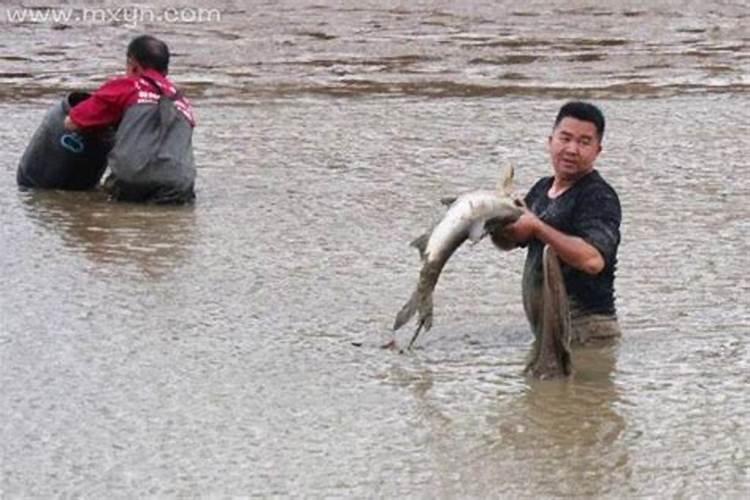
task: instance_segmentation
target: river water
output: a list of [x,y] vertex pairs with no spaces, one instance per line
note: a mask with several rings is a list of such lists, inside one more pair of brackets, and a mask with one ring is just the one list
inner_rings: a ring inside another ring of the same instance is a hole
[[[5,145],[0,160],[0,273],[0,498],[112,498],[197,496],[482,498],[597,497],[743,498],[750,489],[750,353],[749,347],[750,186],[747,157],[750,147],[750,11],[743,2],[407,2],[216,2],[222,19],[203,23],[44,23],[4,21],[0,43],[0,133]],[[520,284],[523,252],[500,253],[486,242],[459,250],[449,263],[436,290],[435,325],[413,352],[401,355],[378,348],[417,279],[418,255],[407,244],[440,215],[439,197],[494,184],[503,165],[513,163],[520,192],[551,170],[544,146],[557,108],[569,97],[593,99],[609,118],[599,169],[619,192],[624,211],[616,296],[624,337],[616,348],[575,352],[576,375],[568,381],[529,381],[521,372],[531,337],[521,307]],[[191,208],[160,208],[108,203],[99,193],[22,192],[15,185],[16,162],[47,107],[71,89],[91,89],[122,67],[127,40],[144,29],[166,39],[174,52],[172,75],[196,104],[197,204]],[[157,13],[167,2],[133,4]],[[80,2],[79,9],[115,5],[104,2]]]

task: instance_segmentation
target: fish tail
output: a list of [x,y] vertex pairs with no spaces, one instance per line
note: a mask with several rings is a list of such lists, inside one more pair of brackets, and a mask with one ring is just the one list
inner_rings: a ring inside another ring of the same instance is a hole
[[423,295],[418,307],[419,313],[419,321],[421,325],[423,325],[425,331],[429,331],[432,325],[433,315],[433,306],[432,293],[430,292]]
[[394,332],[409,321],[414,315],[420,302],[420,293],[419,289],[416,289],[408,300],[397,314],[393,327]]
[[418,312],[418,322],[420,327],[427,331],[431,328],[433,317],[433,303],[431,291],[424,291],[417,288],[408,300],[397,314],[393,327],[393,331],[397,330],[405,324]]
[[420,299],[417,308],[419,312],[419,319],[417,327],[408,345],[408,349],[411,349],[414,343],[422,330],[428,331],[432,325],[433,310],[432,293],[428,292],[420,295]]

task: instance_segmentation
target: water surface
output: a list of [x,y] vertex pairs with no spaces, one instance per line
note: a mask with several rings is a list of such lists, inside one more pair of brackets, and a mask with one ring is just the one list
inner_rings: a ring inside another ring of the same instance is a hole
[[[199,169],[196,206],[170,209],[109,203],[98,193],[22,192],[15,187],[15,165],[45,109],[68,89],[95,85],[120,67],[120,53],[134,31],[126,26],[13,26],[4,32],[0,62],[3,83],[0,130],[6,146],[0,161],[3,292],[0,296],[0,497],[264,496],[351,497],[534,497],[742,496],[749,490],[748,372],[750,216],[746,158],[750,145],[746,9],[743,5],[664,2],[636,9],[609,2],[577,3],[575,9],[547,3],[367,4],[281,2],[238,9],[234,2],[215,2],[227,13],[217,25],[149,26],[174,46],[173,74],[193,95],[200,121],[194,140]],[[409,355],[377,349],[417,279],[418,255],[407,244],[441,214],[439,197],[494,184],[504,164],[514,163],[521,192],[550,169],[544,147],[554,114],[567,97],[594,98],[609,119],[599,169],[620,193],[624,214],[616,296],[625,338],[613,350],[576,352],[577,375],[567,382],[534,382],[520,374],[531,339],[519,299],[523,252],[500,253],[487,243],[460,249],[447,266],[436,292],[435,326]],[[79,50],[93,41],[102,45],[94,57]]]

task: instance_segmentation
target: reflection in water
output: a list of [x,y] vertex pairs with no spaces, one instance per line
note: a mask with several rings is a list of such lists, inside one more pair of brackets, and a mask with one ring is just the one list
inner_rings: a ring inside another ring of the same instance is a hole
[[103,192],[71,192],[47,190],[20,191],[19,196],[28,217],[47,231],[53,231],[59,234],[67,248],[84,255],[95,264],[133,265],[141,273],[149,277],[159,277],[176,268],[187,256],[195,236],[195,212],[193,207],[168,207],[108,202]]
[[529,378],[527,390],[504,410],[508,412],[498,424],[499,435],[490,438],[490,447],[495,453],[504,454],[510,449],[517,458],[534,466],[528,473],[541,494],[552,495],[600,495],[614,492],[613,485],[630,474],[628,449],[623,439],[626,421],[616,408],[621,398],[613,379],[617,346],[579,347],[573,349],[574,376],[567,380],[554,380],[542,381]]
[[[500,368],[487,365],[484,373],[474,373],[469,380],[458,381],[455,377],[477,364],[476,356],[463,351],[452,369],[443,363],[434,368],[426,366],[422,355],[399,357],[387,372],[389,384],[408,390],[414,405],[409,428],[435,472],[430,485],[424,487],[424,494],[453,497],[476,497],[497,496],[501,483],[503,496],[514,497],[607,495],[627,490],[626,481],[632,474],[626,420],[619,407],[625,401],[614,381],[617,346],[579,347],[573,350],[575,373],[572,378],[540,381],[529,377],[523,382],[522,365],[517,363],[513,384],[501,379],[489,380],[488,375]],[[476,393],[489,393],[483,405],[477,403]],[[512,483],[502,479],[513,477]],[[453,342],[453,352],[459,347]]]

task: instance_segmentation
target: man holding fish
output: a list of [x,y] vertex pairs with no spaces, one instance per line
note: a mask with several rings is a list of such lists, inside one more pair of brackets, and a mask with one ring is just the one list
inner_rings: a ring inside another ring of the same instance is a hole
[[439,223],[411,244],[419,250],[423,265],[415,291],[396,316],[394,331],[418,313],[417,328],[409,345],[413,343],[422,329],[428,330],[432,323],[432,294],[442,269],[455,250],[467,239],[477,242],[489,233],[496,246],[505,251],[522,245],[528,247],[523,277],[523,303],[535,340],[527,371],[539,378],[567,376],[571,371],[570,343],[587,344],[620,336],[614,301],[614,276],[620,239],[621,208],[617,194],[593,167],[601,150],[605,121],[600,110],[589,102],[567,102],[558,112],[548,144],[554,175],[540,179],[531,189],[522,202],[513,195],[512,186],[513,170],[507,168],[495,191],[475,191],[442,200],[450,207]]
[[605,124],[603,114],[596,106],[583,102],[569,102],[560,109],[548,144],[554,175],[540,179],[525,196],[525,203],[528,208],[516,222],[492,233],[493,241],[505,237],[528,248],[524,281],[528,281],[527,275],[541,268],[543,246],[550,246],[562,262],[562,269],[570,301],[574,341],[585,343],[601,337],[615,337],[620,335],[616,317],[614,293],[614,276],[620,239],[621,208],[617,194],[593,166],[602,148],[602,140]]

